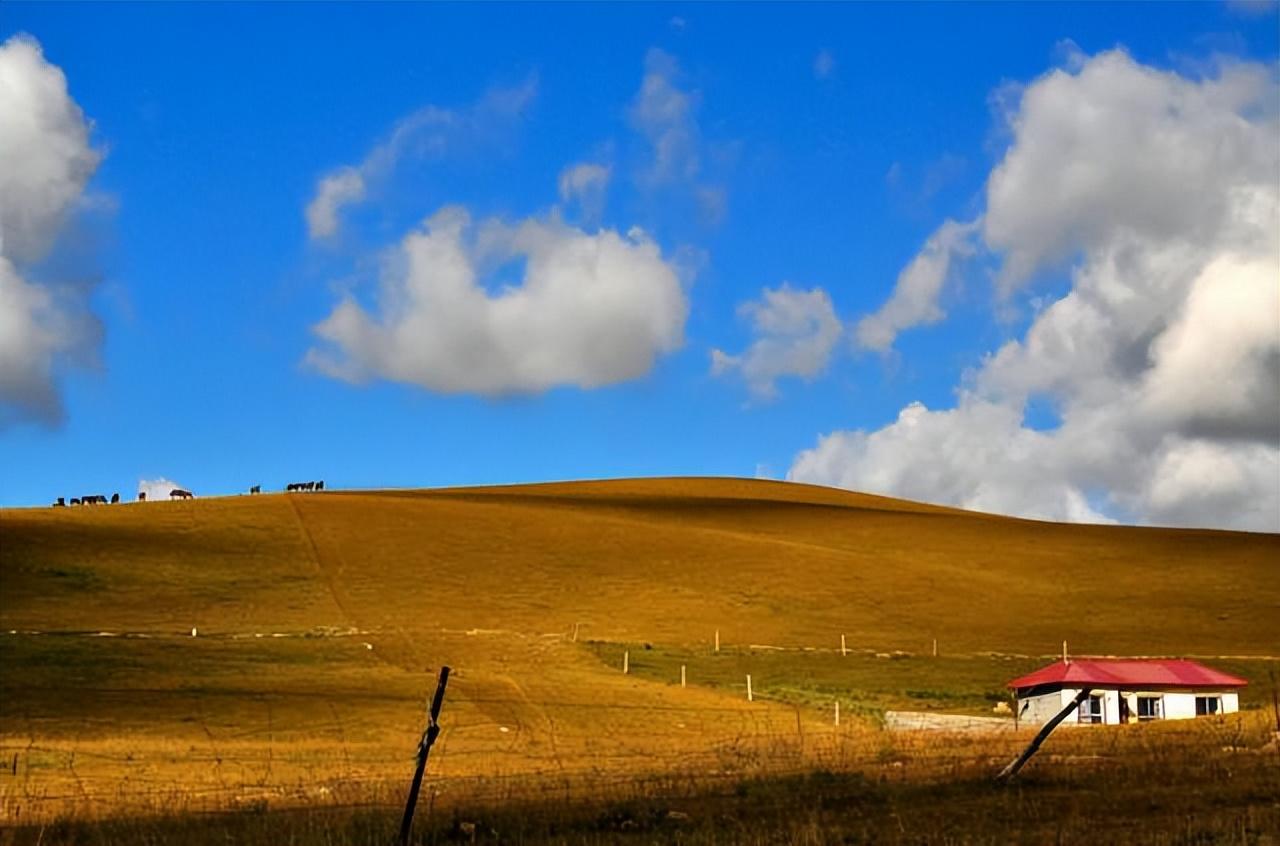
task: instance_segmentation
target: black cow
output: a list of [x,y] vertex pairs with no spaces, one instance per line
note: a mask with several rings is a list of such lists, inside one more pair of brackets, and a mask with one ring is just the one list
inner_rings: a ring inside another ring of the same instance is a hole
[[74,497],[70,499],[70,505],[77,506],[81,505],[81,500]]
[[111,504],[118,504],[120,501],[120,494],[117,492],[112,494],[111,501],[110,499]]
[[138,501],[146,501],[147,495],[145,491],[139,491],[137,497]]
[[320,491],[324,491],[324,484],[323,480],[315,482],[315,490]]
[[193,494],[189,491],[178,488],[170,490],[170,499],[189,499],[193,498]]
[[65,507],[66,503],[64,497],[59,496],[53,504],[54,507]]
[[249,490],[250,495],[261,494],[261,485],[254,485]]

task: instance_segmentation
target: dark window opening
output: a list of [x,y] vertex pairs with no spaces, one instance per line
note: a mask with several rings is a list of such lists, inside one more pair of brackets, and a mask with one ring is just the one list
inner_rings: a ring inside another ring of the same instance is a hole
[[1094,724],[1100,724],[1104,722],[1103,715],[1103,704],[1101,696],[1090,696],[1079,705],[1078,720],[1081,723]]
[[1195,699],[1196,715],[1200,716],[1217,714],[1222,712],[1222,701],[1220,696],[1197,696]]
[[1163,718],[1163,704],[1162,697],[1156,696],[1141,696],[1137,698],[1137,716],[1139,721],[1159,720]]

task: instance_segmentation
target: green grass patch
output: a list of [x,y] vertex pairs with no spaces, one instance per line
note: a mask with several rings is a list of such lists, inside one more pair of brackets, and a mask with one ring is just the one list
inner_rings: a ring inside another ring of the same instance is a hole
[[[629,654],[629,673],[652,680],[679,685],[681,665],[685,665],[687,684],[745,695],[747,674],[751,674],[754,698],[784,702],[827,712],[840,700],[843,714],[882,715],[885,710],[932,711],[990,717],[997,703],[1009,701],[1008,681],[1045,665],[1046,659],[993,656],[927,656],[898,654],[879,656],[860,652],[842,655],[834,651],[822,651],[726,648],[719,652],[683,649],[659,644],[594,642],[585,644],[603,664],[621,669],[624,651]],[[1207,663],[1252,681],[1241,694],[1241,708],[1270,707],[1270,673],[1280,670],[1273,661],[1226,659]]]

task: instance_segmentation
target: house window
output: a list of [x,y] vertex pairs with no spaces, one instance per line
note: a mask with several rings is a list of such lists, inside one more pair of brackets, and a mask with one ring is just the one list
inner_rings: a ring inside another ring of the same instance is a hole
[[1218,714],[1222,712],[1221,696],[1197,696],[1195,699],[1196,715],[1198,716]]
[[1159,720],[1163,718],[1163,702],[1162,697],[1156,696],[1139,696],[1137,699],[1137,717],[1139,721]]
[[1090,696],[1079,705],[1078,719],[1078,723],[1098,724],[1103,723],[1103,704],[1101,696]]

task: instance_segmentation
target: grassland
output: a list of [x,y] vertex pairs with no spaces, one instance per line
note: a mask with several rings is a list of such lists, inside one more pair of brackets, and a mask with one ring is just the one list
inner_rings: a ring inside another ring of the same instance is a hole
[[[674,479],[426,491],[269,495],[93,508],[0,510],[0,842],[227,842],[387,842],[438,666],[455,668],[428,780],[427,841],[466,836],[454,823],[473,818],[508,842],[602,842],[624,836],[703,842],[824,842],[823,836],[945,843],[948,819],[981,841],[1001,813],[1022,821],[1030,843],[1085,830],[1110,813],[1116,831],[1145,819],[1153,842],[1197,842],[1197,829],[1233,843],[1280,825],[1275,751],[1268,752],[1268,671],[1280,667],[1280,537],[1239,533],[1058,525],[981,515],[820,488],[757,481]],[[985,779],[1027,736],[919,737],[883,731],[878,718],[887,708],[989,714],[1006,681],[1057,652],[1064,637],[1079,654],[1194,654],[1251,679],[1243,716],[1182,726],[1122,727],[1060,738],[1016,793],[992,793]],[[744,674],[752,673],[758,699],[745,702]],[[841,727],[831,725],[835,700],[846,708]],[[725,828],[727,817],[756,824]]]

